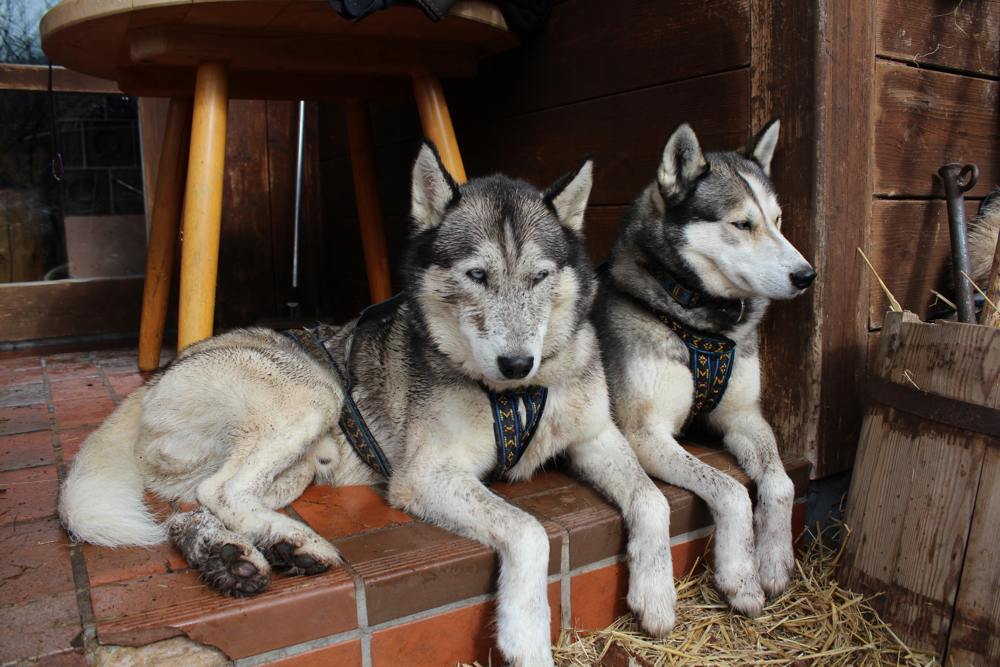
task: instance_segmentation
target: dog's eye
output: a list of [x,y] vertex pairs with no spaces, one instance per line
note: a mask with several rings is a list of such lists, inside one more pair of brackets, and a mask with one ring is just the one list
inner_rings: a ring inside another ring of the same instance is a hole
[[732,222],[731,224],[738,229],[745,231],[751,231],[753,224],[749,221],[742,221],[738,222]]
[[535,275],[533,279],[533,286],[538,284],[548,277],[549,273],[547,270],[542,270]]
[[474,282],[480,284],[485,284],[487,279],[487,273],[482,269],[475,268],[477,269],[472,269],[466,272],[467,277]]

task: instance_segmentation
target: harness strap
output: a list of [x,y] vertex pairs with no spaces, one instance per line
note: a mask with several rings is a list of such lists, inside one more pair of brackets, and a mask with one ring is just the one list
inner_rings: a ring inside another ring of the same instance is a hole
[[[690,367],[694,382],[694,396],[688,420],[700,414],[706,414],[715,409],[726,391],[736,358],[736,343],[725,336],[708,334],[687,327],[663,312],[654,308],[634,295],[619,288],[611,277],[609,261],[598,266],[598,275],[607,280],[608,285],[644,309],[651,312],[679,338],[688,349]],[[699,294],[683,287],[665,273],[661,278],[662,286],[682,307],[688,308],[706,304]],[[741,310],[738,319],[742,319],[742,301],[739,301]]]
[[[490,400],[494,423],[494,430],[497,454],[497,463],[490,475],[489,482],[498,480],[518,463],[530,444],[543,413],[547,397],[547,388],[531,386],[521,389],[503,392],[497,392],[483,387]],[[525,418],[523,424],[520,417],[520,408],[523,407]]]
[[726,391],[736,357],[736,345],[734,341],[722,336],[711,336],[689,329],[663,313],[656,312],[658,319],[680,338],[688,349],[691,370],[694,380],[694,396],[690,413],[691,417],[708,413],[715,409]]
[[344,390],[344,397],[338,423],[346,439],[361,459],[374,470],[389,478],[392,473],[392,466],[372,434],[354,400],[351,391],[353,383],[348,371],[343,373],[327,348],[319,338],[315,329],[306,328],[295,331],[290,330],[281,332],[304,348],[313,358],[326,359],[337,375]]
[[[295,342],[313,358],[326,361],[333,369],[344,390],[344,398],[338,423],[345,437],[359,457],[370,467],[387,478],[392,476],[392,466],[370,430],[352,395],[353,379],[350,369],[354,337],[362,326],[374,320],[391,317],[402,300],[402,293],[387,300],[370,306],[361,313],[349,343],[343,372],[314,329],[289,330],[280,332]],[[533,438],[543,413],[547,397],[547,388],[533,386],[498,393],[483,386],[483,390],[490,400],[494,424],[497,460],[487,483],[498,480],[518,463]],[[524,421],[520,418],[521,408],[524,412]]]

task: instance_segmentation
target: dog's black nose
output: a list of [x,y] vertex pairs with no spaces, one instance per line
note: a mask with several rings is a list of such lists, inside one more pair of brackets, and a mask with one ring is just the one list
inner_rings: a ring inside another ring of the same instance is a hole
[[534,360],[533,356],[498,356],[497,361],[498,367],[505,378],[512,379],[521,379],[528,375],[533,366]]
[[798,289],[806,289],[814,282],[817,273],[811,268],[810,268],[794,272],[789,275],[792,285]]

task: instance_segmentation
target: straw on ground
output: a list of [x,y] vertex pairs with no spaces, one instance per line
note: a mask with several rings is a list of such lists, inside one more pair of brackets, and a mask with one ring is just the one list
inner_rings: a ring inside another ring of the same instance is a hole
[[841,588],[835,578],[835,567],[842,551],[833,547],[821,536],[799,556],[796,575],[786,592],[768,604],[761,616],[752,620],[732,613],[711,583],[711,570],[698,567],[678,582],[677,625],[667,640],[655,640],[641,633],[630,614],[619,619],[606,630],[586,633],[565,630],[553,650],[558,667],[591,667],[595,665],[635,667],[766,665],[825,666],[886,665],[926,666],[939,664],[934,656],[909,649],[880,618],[865,596]]

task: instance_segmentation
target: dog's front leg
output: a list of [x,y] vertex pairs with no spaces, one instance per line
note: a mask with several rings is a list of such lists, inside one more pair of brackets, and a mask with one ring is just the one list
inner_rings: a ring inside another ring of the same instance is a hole
[[617,427],[610,424],[596,439],[573,444],[569,451],[572,465],[590,482],[619,506],[623,514],[628,534],[627,550],[630,567],[630,580],[627,600],[630,607],[637,615],[643,628],[653,636],[664,637],[670,633],[675,621],[674,609],[676,598],[673,577],[669,527],[670,512],[667,500],[643,470],[626,440]]
[[519,667],[549,666],[553,664],[550,633],[550,614],[546,591],[549,545],[546,531],[535,518],[510,504],[489,490],[472,474],[442,465],[428,467],[410,467],[395,474],[390,482],[390,500],[421,518],[492,547],[498,552],[500,564],[497,600],[497,642],[500,650],[510,663]]
[[635,430],[629,436],[641,465],[650,474],[666,482],[690,490],[706,502],[712,514],[715,525],[714,542],[714,578],[717,588],[722,592],[733,609],[750,617],[758,616],[764,607],[765,596],[760,584],[755,555],[752,507],[748,491],[731,476],[710,466],[684,450],[665,425],[653,423]]
[[756,406],[747,406],[742,409],[717,410],[718,414],[713,416],[713,421],[724,433],[724,445],[736,458],[757,487],[757,503],[754,513],[755,540],[760,582],[764,592],[773,597],[786,589],[794,567],[794,558],[791,520],[794,486],[784,469],[778,451],[776,439],[771,428]]

